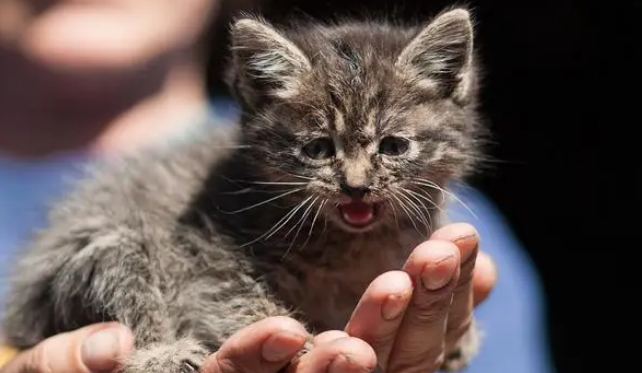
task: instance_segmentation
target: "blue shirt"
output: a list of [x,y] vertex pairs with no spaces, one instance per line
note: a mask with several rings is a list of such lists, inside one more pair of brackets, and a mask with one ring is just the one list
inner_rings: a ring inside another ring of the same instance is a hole
[[480,249],[490,255],[498,270],[498,280],[488,299],[476,308],[475,314],[482,331],[483,338],[480,353],[468,369],[467,373],[551,373],[555,372],[547,338],[546,303],[538,274],[526,251],[514,235],[502,214],[485,196],[475,189],[463,187],[455,187],[454,192],[463,203],[452,202],[448,209],[451,221],[471,223],[476,228],[480,236]]
[[[468,369],[468,373],[554,373],[544,333],[546,329],[544,316],[545,304],[538,276],[524,249],[520,246],[500,212],[479,192],[471,188],[457,188],[454,193],[475,213],[476,218],[459,203],[453,203],[449,208],[451,220],[472,223],[480,233],[483,251],[489,253],[497,265],[499,280],[487,301],[477,308],[476,315],[484,334],[481,352]],[[80,166],[88,160],[83,154],[67,154],[37,162],[22,162],[0,158],[0,292],[3,287],[2,272],[6,273],[6,269],[11,257],[29,237],[31,231],[45,223],[47,204],[66,191],[67,181],[80,174]],[[216,105],[213,114],[227,118],[233,114],[228,105],[222,102]],[[221,118],[219,122],[230,120]]]

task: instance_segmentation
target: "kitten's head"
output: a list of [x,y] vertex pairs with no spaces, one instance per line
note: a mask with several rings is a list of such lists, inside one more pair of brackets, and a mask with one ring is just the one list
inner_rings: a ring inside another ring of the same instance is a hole
[[328,25],[313,24],[288,28],[276,28],[260,18],[248,17],[237,20],[232,27],[232,62],[228,82],[243,110],[242,131],[249,150],[243,151],[268,180],[304,190],[285,198],[307,199],[314,212],[318,207],[336,224],[350,231],[370,230],[378,223],[405,216],[417,219],[442,198],[440,190],[454,178],[462,177],[472,166],[476,151],[476,75],[473,47],[473,30],[468,10],[454,9],[442,13],[421,27],[406,28],[382,23],[350,22]]

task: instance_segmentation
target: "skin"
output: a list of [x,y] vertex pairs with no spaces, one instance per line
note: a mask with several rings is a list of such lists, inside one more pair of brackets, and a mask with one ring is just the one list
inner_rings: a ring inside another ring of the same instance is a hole
[[[373,281],[363,296],[346,328],[348,334],[362,339],[372,345],[377,355],[379,366],[389,372],[427,371],[432,372],[437,370],[444,355],[453,350],[453,345],[469,325],[474,307],[484,301],[490,292],[496,280],[495,268],[489,257],[479,251],[479,239],[474,227],[468,224],[450,224],[436,231],[429,240],[417,247],[410,256],[402,270],[384,273]],[[390,308],[397,312],[385,310],[392,303],[397,303]]]
[[[198,36],[216,12],[218,3],[212,0],[113,0],[107,3],[92,1],[0,0],[0,90],[0,152],[12,157],[29,159],[48,156],[81,148],[96,152],[132,150],[151,140],[148,126],[153,125],[155,135],[166,136],[175,128],[179,119],[206,105],[203,69],[196,48]],[[315,337],[315,348],[288,368],[291,373],[362,372],[378,365],[389,373],[434,372],[442,356],[462,332],[475,306],[484,301],[496,282],[496,272],[491,260],[477,249],[478,237],[473,227],[465,224],[451,224],[434,233],[429,240],[416,248],[402,270],[385,273],[373,281],[361,300],[345,330],[327,332]],[[97,373],[117,370],[119,360],[132,351],[133,338],[129,330],[115,323],[103,323],[55,336],[16,356],[0,369],[1,373]],[[249,326],[236,334],[211,356],[203,371],[207,373],[276,373],[300,350],[308,337],[302,326],[288,318],[270,318]],[[422,284],[440,283],[445,285],[428,291]]]

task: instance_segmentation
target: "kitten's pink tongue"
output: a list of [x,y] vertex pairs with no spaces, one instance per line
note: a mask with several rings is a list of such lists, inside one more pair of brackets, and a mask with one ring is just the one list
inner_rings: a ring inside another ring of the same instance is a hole
[[368,223],[373,219],[374,211],[373,205],[368,203],[360,202],[352,202],[350,203],[341,205],[341,212],[344,220],[350,224],[355,225],[364,225]]

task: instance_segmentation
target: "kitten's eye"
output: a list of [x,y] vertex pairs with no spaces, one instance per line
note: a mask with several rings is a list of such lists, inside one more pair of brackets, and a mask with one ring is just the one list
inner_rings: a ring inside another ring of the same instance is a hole
[[334,144],[331,138],[320,138],[311,141],[302,148],[304,154],[309,157],[316,160],[326,159],[334,156],[335,152]]
[[408,150],[409,146],[408,140],[402,138],[390,136],[382,139],[379,146],[379,153],[391,156],[397,156],[403,154]]

